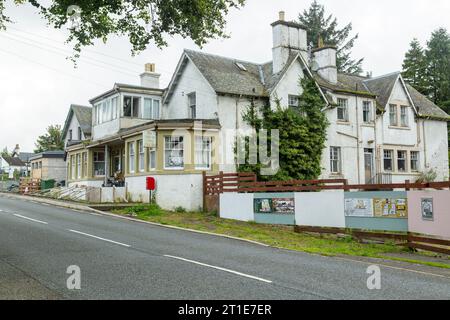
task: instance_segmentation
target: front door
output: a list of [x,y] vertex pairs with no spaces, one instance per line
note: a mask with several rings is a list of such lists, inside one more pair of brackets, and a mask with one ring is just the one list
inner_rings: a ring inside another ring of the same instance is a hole
[[365,180],[366,184],[373,183],[372,179],[373,177],[373,167],[374,162],[373,157],[373,149],[364,149],[364,160],[365,176]]

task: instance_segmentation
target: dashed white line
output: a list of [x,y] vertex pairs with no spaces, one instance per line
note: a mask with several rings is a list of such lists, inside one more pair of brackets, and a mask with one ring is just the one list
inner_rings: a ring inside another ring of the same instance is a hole
[[249,278],[267,283],[272,283],[272,281],[258,277],[239,272],[232,270],[220,267],[207,264],[196,261],[183,258],[175,256],[167,255],[163,255],[166,257],[175,259],[195,264],[215,269],[230,273]]
[[69,229],[68,231],[82,235],[94,238],[100,240],[101,240],[112,243],[126,247],[131,247],[130,245],[119,242],[104,238],[89,234],[75,230]]
[[22,218],[28,220],[43,224],[49,224],[46,222],[35,219],[20,215],[21,214],[13,214],[14,216]]

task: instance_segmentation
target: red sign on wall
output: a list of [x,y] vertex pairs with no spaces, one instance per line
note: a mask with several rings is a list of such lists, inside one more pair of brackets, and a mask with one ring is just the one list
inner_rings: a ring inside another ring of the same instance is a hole
[[156,189],[156,181],[154,177],[146,177],[146,190],[150,190],[153,191]]

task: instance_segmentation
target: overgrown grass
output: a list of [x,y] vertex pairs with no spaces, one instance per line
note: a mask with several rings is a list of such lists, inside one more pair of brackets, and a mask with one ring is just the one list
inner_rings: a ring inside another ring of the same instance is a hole
[[350,255],[372,257],[379,257],[386,253],[392,253],[405,252],[406,248],[396,246],[392,243],[388,244],[362,244],[356,241],[350,236],[339,237],[332,235],[314,235],[294,232],[292,227],[258,224],[254,222],[244,222],[219,218],[214,215],[194,212],[171,212],[163,210],[153,203],[152,205],[139,205],[129,208],[112,211],[115,213],[129,215],[131,214],[141,219],[165,225],[169,225],[216,233],[256,241],[273,246],[287,249],[327,255]]

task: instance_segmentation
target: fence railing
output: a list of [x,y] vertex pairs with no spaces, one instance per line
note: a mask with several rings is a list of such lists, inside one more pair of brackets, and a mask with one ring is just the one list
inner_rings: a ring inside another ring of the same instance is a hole
[[217,175],[208,176],[204,171],[203,176],[203,183],[204,195],[216,195],[227,192],[293,192],[310,191],[333,190],[340,190],[349,191],[354,190],[371,191],[375,191],[399,189],[407,190],[414,189],[446,189],[450,188],[450,181],[422,183],[412,183],[408,180],[402,183],[359,184],[350,185],[346,179],[328,179],[306,180],[274,181],[257,181],[255,173],[225,173],[221,172]]

